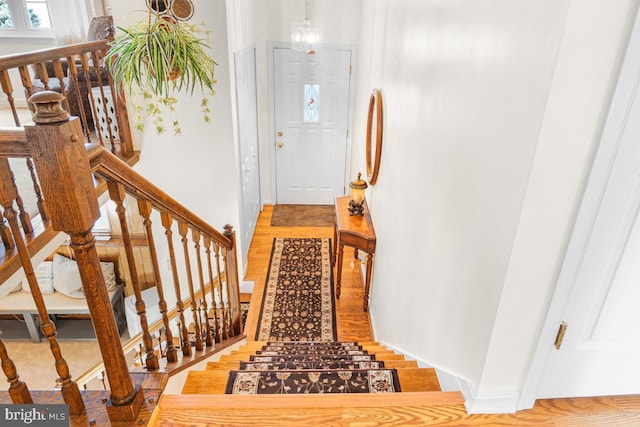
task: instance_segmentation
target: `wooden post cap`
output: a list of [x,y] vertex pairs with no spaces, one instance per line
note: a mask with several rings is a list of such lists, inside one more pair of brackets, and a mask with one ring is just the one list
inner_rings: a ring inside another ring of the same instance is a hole
[[52,91],[41,91],[29,97],[28,101],[35,106],[36,112],[34,113],[32,118],[35,123],[40,124],[45,124],[63,122],[69,119],[70,115],[68,112],[63,109],[61,103],[65,98],[62,94]]

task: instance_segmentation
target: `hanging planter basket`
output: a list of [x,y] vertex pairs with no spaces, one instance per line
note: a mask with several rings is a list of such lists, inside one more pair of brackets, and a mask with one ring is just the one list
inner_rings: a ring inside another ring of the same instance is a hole
[[[121,31],[110,44],[110,49],[105,58],[106,64],[113,77],[116,87],[132,95],[142,94],[148,105],[143,108],[147,114],[153,116],[156,121],[162,121],[162,111],[168,107],[172,108],[176,101],[175,93],[185,91],[193,96],[197,88],[205,97],[202,103],[205,121],[209,120],[206,96],[214,93],[215,80],[214,75],[216,63],[207,52],[210,47],[206,39],[201,37],[200,32],[196,26],[183,22],[179,22],[168,16],[154,15],[150,12],[148,22],[139,22],[127,28],[117,27]],[[164,127],[156,125],[156,130],[160,133],[164,131]],[[179,133],[179,127],[174,126],[174,132]],[[136,120],[139,129],[143,126]]]

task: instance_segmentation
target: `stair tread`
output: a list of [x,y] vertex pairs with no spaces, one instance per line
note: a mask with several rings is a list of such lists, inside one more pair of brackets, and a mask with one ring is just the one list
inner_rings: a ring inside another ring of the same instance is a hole
[[[155,425],[210,425],[213,419],[219,425],[242,425],[246,426],[283,425],[307,426],[328,425],[422,425],[429,424],[429,420],[449,425],[460,425],[460,421],[466,414],[463,398],[459,392],[416,392],[408,393],[368,394],[280,395],[166,395],[161,398],[154,414]],[[445,420],[453,420],[449,424]]]
[[[185,382],[182,392],[184,394],[224,394],[229,376],[230,370],[218,369],[220,370],[190,371]],[[441,391],[436,375],[435,370],[430,368],[406,368],[398,370],[398,377],[400,385],[400,389],[404,392],[425,391]]]

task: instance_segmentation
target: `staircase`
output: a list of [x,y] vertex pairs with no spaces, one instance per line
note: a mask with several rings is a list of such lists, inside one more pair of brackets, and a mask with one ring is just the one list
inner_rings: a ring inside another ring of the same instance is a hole
[[[397,354],[376,342],[357,342],[376,361],[384,363],[384,369],[394,369],[397,373],[401,393],[376,393],[266,394],[249,395],[225,394],[230,373],[245,367],[256,367],[251,360],[264,355],[256,354],[264,349],[267,342],[250,342],[215,362],[209,362],[204,371],[190,371],[185,382],[182,395],[163,395],[152,418],[152,425],[180,425],[184,423],[239,426],[258,425],[263,426],[304,425],[424,425],[424,420],[437,418],[437,413],[452,412],[464,413],[463,399],[459,392],[442,392],[434,370],[429,368],[419,368],[416,362],[407,360],[401,354]],[[317,363],[322,357],[313,356],[294,363]]]

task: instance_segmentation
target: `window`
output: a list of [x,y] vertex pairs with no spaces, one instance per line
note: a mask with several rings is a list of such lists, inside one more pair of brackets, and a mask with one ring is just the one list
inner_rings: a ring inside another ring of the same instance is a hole
[[54,36],[51,20],[48,0],[0,0],[0,36],[31,37],[52,37]]
[[320,119],[319,116],[319,96],[320,88],[318,84],[304,84],[304,106],[303,115],[305,123],[318,123]]

